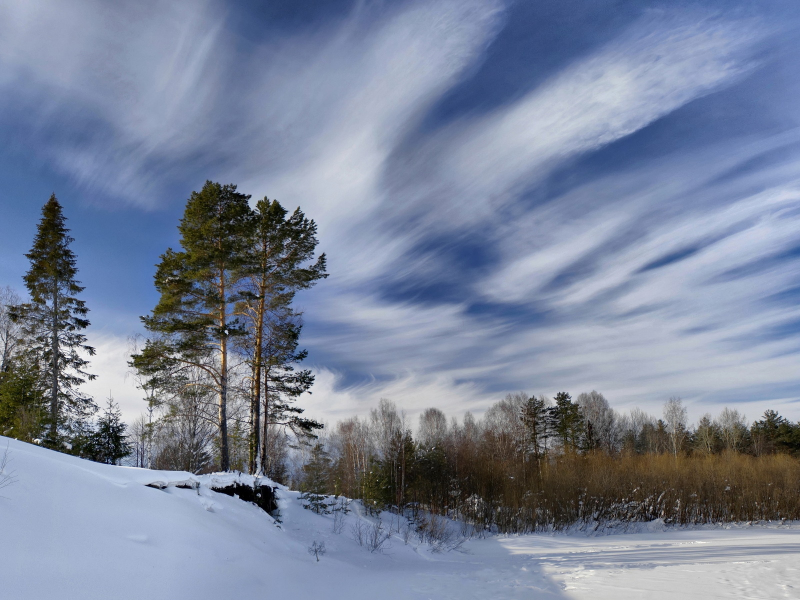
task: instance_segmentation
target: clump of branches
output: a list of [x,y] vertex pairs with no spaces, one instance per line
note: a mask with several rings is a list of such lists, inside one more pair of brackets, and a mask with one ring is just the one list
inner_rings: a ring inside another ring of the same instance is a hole
[[350,511],[349,506],[349,500],[341,496],[339,499],[331,508],[333,515],[333,520],[332,531],[338,535],[343,531],[347,515]]
[[433,552],[440,553],[460,549],[467,539],[461,532],[453,528],[446,518],[433,514],[421,516],[417,519],[415,530],[420,542],[428,544]]
[[0,490],[4,489],[16,482],[16,479],[13,471],[10,471],[9,466],[10,459],[8,445],[0,458]]
[[360,519],[351,527],[352,538],[361,546],[364,547],[372,553],[381,553],[389,548],[389,542],[391,537],[391,533],[380,520],[372,523],[368,523]]

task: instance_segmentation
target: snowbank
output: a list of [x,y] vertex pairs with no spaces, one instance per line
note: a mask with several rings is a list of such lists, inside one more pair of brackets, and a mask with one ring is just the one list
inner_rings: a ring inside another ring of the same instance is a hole
[[[371,553],[353,539],[356,526],[369,527],[373,521],[353,510],[337,534],[334,530],[334,516],[304,510],[296,492],[280,492],[281,524],[255,505],[211,491],[211,486],[253,481],[236,473],[206,476],[101,465],[0,437],[0,453],[8,443],[10,468],[16,481],[0,493],[0,599],[225,599],[229,598],[420,599],[587,598],[593,600],[632,598],[762,598],[799,597],[800,529],[793,527],[644,531],[628,535],[529,535],[472,540],[463,546],[464,551],[436,554],[417,540],[394,533],[383,552]],[[319,561],[307,551],[316,542],[327,550]],[[162,490],[147,485],[155,482],[165,483]]]

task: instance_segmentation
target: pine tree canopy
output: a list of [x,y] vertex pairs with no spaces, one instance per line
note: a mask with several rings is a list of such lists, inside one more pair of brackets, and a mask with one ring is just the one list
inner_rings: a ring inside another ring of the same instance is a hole
[[[220,469],[229,469],[227,422],[227,403],[231,377],[238,378],[238,393],[248,386],[250,410],[248,460],[251,471],[256,472],[256,454],[261,450],[262,464],[266,464],[267,433],[270,425],[287,426],[297,433],[309,434],[321,424],[299,416],[303,411],[291,404],[295,398],[308,390],[314,381],[311,370],[295,370],[294,366],[308,354],[297,346],[302,325],[301,314],[291,307],[296,292],[310,287],[327,275],[325,254],[313,260],[317,242],[315,221],[307,219],[299,208],[290,215],[278,202],[264,198],[251,210],[248,196],[237,192],[236,186],[207,181],[202,190],[191,194],[179,226],[180,250],[167,249],[158,265],[154,281],[161,298],[149,316],[141,318],[152,335],[141,352],[133,355],[132,365],[150,381],[168,385],[180,381],[180,370],[194,368],[205,372],[203,385],[218,396],[217,424],[220,429]],[[243,384],[242,374],[231,365],[235,355],[235,364],[251,369]]]
[[550,410],[550,427],[560,438],[565,450],[577,450],[580,446],[583,424],[579,406],[572,402],[572,398],[567,392],[558,392],[554,398],[555,404]]
[[233,313],[234,303],[240,299],[238,283],[242,276],[242,268],[247,260],[253,222],[252,212],[248,203],[250,196],[238,193],[235,186],[207,181],[202,190],[191,194],[179,226],[182,251],[167,250],[157,268],[155,283],[161,297],[151,316],[142,318],[146,328],[155,334],[141,353],[133,356],[133,365],[141,371],[154,373],[189,367],[200,368],[208,375],[210,388],[218,393],[218,425],[220,429],[220,466],[223,471],[229,468],[227,421],[228,367],[229,340],[244,334],[244,329]]
[[232,303],[239,298],[236,286],[241,270],[247,259],[249,232],[252,228],[252,217],[248,202],[249,196],[238,193],[235,185],[223,185],[207,181],[201,192],[192,192],[179,227],[182,251],[167,250],[162,256],[155,278],[156,287],[160,294],[160,299],[151,316],[143,318],[145,326],[152,331],[178,335],[171,340],[175,345],[174,349],[184,354],[193,352],[201,354],[209,350],[209,345],[217,347],[221,340],[242,333],[241,325],[227,317]]
[[315,222],[306,218],[303,212],[298,208],[287,218],[288,211],[277,201],[264,198],[256,204],[255,215],[254,242],[251,247],[251,255],[247,269],[249,275],[260,278],[267,288],[262,292],[268,292],[271,305],[276,306],[290,303],[297,291],[311,287],[320,279],[326,278],[326,254],[321,254],[315,263],[306,267],[300,266],[312,259],[318,242],[316,235],[317,228]]

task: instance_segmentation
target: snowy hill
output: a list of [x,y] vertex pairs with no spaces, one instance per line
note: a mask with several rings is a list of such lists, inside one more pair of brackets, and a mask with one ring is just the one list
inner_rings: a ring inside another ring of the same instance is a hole
[[[598,537],[579,535],[497,537],[470,540],[458,552],[434,553],[429,546],[395,533],[384,552],[372,553],[354,540],[353,528],[360,522],[366,527],[374,522],[351,511],[340,533],[333,533],[334,517],[304,510],[296,492],[280,491],[281,526],[257,506],[210,490],[210,486],[233,479],[233,475],[205,476],[100,465],[0,437],[0,454],[8,444],[9,469],[16,482],[0,491],[0,597],[12,599],[111,599],[340,598],[398,599],[403,598],[592,598],[796,598],[800,596],[800,528],[792,525],[656,531]],[[200,482],[197,490],[168,485],[163,490],[145,486],[154,483]],[[327,551],[318,561],[307,551],[314,542],[324,543]]]

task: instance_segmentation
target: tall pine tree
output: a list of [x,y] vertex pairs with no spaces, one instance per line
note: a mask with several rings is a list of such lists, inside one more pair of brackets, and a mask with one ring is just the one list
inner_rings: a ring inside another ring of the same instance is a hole
[[239,286],[248,254],[253,218],[248,202],[251,197],[237,192],[236,186],[207,181],[201,191],[192,193],[179,226],[182,251],[167,250],[162,256],[155,277],[156,288],[160,293],[160,300],[150,316],[141,318],[146,328],[154,334],[141,353],[133,355],[132,365],[144,374],[176,372],[186,368],[200,368],[208,377],[207,387],[215,392],[218,398],[217,425],[219,429],[220,469],[230,469],[228,432],[229,358],[231,339],[245,332],[233,313],[235,303],[240,299]]
[[547,414],[548,409],[544,396],[537,399],[535,396],[531,396],[522,407],[520,417],[525,430],[525,450],[526,455],[531,455],[536,460],[540,459],[543,449],[542,440],[547,438]]
[[300,417],[303,410],[293,405],[292,401],[310,388],[315,378],[309,370],[295,370],[294,365],[302,361],[308,353],[298,349],[299,337],[302,326],[299,313],[291,307],[296,291],[310,288],[318,281],[326,277],[326,258],[323,253],[312,263],[317,243],[315,222],[306,218],[299,208],[291,214],[276,201],[263,198],[256,205],[247,263],[243,265],[243,294],[237,312],[245,318],[248,332],[244,347],[250,356],[252,389],[250,412],[251,433],[249,462],[251,472],[256,472],[256,454],[260,453],[260,472],[265,473],[269,470],[268,437],[270,425],[288,426],[296,433],[310,433],[320,425],[314,421]]
[[86,336],[81,332],[90,324],[86,317],[88,311],[84,302],[77,297],[84,289],[75,278],[77,274],[76,258],[69,245],[75,240],[68,234],[61,205],[53,194],[44,206],[32,249],[26,256],[32,264],[23,279],[30,296],[30,302],[18,306],[13,310],[14,317],[20,321],[30,354],[35,358],[46,387],[49,401],[48,443],[55,445],[61,435],[69,436],[73,430],[78,429],[97,408],[92,399],[78,391],[79,385],[96,377],[83,370],[89,364],[84,355],[94,356],[94,348],[86,344]]

